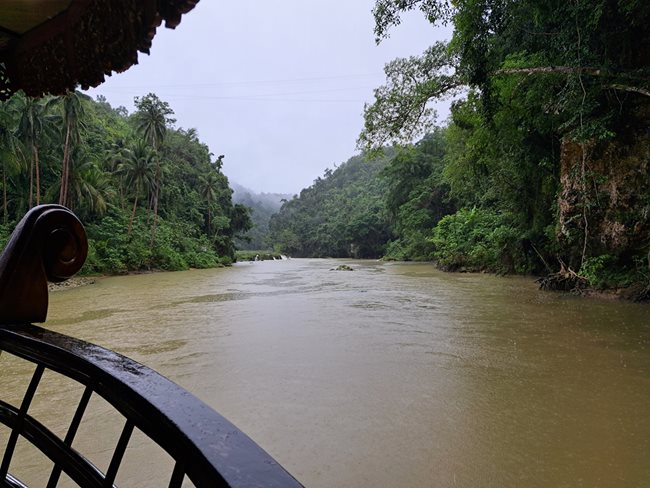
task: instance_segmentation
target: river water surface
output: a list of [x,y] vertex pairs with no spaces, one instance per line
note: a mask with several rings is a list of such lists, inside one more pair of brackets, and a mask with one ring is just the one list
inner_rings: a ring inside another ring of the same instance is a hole
[[[650,310],[648,306],[580,298],[540,291],[531,279],[470,274],[445,274],[426,264],[298,259],[294,260],[237,264],[232,268],[106,278],[91,286],[51,294],[48,328],[114,349],[154,368],[204,400],[249,435],[307,487],[650,487]],[[156,477],[165,456],[137,435],[117,480],[124,486],[163,486],[169,473]],[[94,400],[91,419],[99,425],[82,427],[77,447],[102,468],[123,424],[113,421],[101,401]],[[49,411],[51,428],[65,430],[70,415],[62,411],[71,394],[64,381],[54,377],[48,388],[38,392],[34,408]],[[3,391],[17,390],[27,374],[6,355],[1,357]],[[36,460],[33,467],[25,466],[20,476],[40,481]],[[353,272],[331,270],[343,262],[353,267]],[[20,446],[29,461],[29,446]],[[162,460],[152,464],[144,456]]]

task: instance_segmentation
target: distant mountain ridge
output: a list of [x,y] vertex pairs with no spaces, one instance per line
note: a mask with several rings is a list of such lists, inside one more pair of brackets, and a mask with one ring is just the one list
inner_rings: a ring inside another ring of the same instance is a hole
[[231,182],[230,185],[233,190],[232,201],[235,203],[243,204],[251,209],[251,216],[254,226],[246,235],[250,239],[249,243],[243,240],[237,240],[236,244],[239,249],[252,250],[263,250],[270,247],[270,243],[266,242],[269,232],[269,221],[272,215],[278,212],[282,205],[284,200],[290,200],[294,196],[289,194],[275,193],[258,193],[235,182]]
[[233,191],[232,199],[234,203],[239,203],[247,205],[247,202],[259,203],[266,207],[275,211],[278,211],[282,205],[282,199],[289,200],[294,196],[290,194],[264,192],[258,193],[235,182],[231,182],[230,185]]

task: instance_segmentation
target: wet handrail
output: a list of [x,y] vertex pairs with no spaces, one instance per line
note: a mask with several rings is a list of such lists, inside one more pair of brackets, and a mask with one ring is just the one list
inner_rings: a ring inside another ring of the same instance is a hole
[[[51,460],[54,465],[46,488],[55,488],[63,472],[81,487],[113,487],[134,430],[139,429],[170,455],[175,464],[168,487],[179,488],[187,477],[197,488],[244,487],[298,487],[303,486],[252,440],[226,419],[186,390],[149,368],[125,356],[97,345],[44,329],[28,322],[45,321],[47,309],[47,281],[62,281],[77,272],[86,257],[87,243],[83,226],[67,208],[56,205],[44,205],[31,210],[18,225],[0,259],[0,353],[10,354],[35,364],[35,369],[20,405],[13,405],[0,398],[0,420],[11,432],[0,461],[0,487],[22,488],[26,486],[10,472],[18,439],[25,439]],[[124,417],[124,425],[106,472],[101,471],[72,446],[92,395],[99,395]],[[30,414],[30,406],[46,370],[52,370],[81,384],[84,390],[66,434],[61,439]]]
[[[37,365],[33,378],[20,406],[12,406],[0,401],[0,422],[11,428],[15,436],[22,435],[52,460],[56,468],[63,471],[80,486],[111,486],[134,427],[139,429],[165,450],[176,462],[170,486],[180,486],[185,475],[198,487],[300,487],[299,483],[264,451],[234,425],[184,389],[147,367],[108,349],[32,325],[0,325],[0,349]],[[103,473],[71,447],[74,436],[91,394],[98,394],[125,417],[125,427],[107,473]],[[42,374],[47,368],[83,384],[86,389],[66,437],[62,440],[29,415],[29,405],[37,389]],[[7,447],[0,471],[0,480],[6,478],[13,445]]]

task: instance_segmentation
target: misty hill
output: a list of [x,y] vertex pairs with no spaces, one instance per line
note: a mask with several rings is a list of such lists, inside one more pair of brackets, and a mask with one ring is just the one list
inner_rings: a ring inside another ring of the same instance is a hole
[[232,200],[235,203],[243,204],[251,209],[251,219],[253,223],[253,228],[244,235],[252,240],[248,242],[241,240],[237,240],[236,244],[239,249],[252,250],[262,250],[270,247],[266,240],[269,233],[269,221],[272,215],[278,212],[283,204],[283,200],[289,200],[293,195],[277,193],[257,193],[235,182],[231,182],[231,186],[233,190]]
[[379,175],[392,158],[392,151],[387,150],[384,156],[368,160],[360,156],[353,157],[334,170],[326,170],[324,176],[316,179],[313,185],[301,191],[300,195],[285,203],[277,214],[272,217],[270,225],[272,242],[285,253],[295,257],[343,257],[376,258],[382,256],[391,234],[386,208],[385,196],[388,189],[387,181]]

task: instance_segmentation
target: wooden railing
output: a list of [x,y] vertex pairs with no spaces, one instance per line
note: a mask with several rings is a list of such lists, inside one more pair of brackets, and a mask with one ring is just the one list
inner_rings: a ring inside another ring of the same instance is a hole
[[[17,488],[26,486],[9,471],[21,461],[15,457],[17,442],[21,436],[54,463],[46,488],[56,487],[63,472],[80,487],[113,487],[134,429],[140,429],[175,460],[168,487],[180,487],[187,477],[196,487],[298,487],[302,486],[264,451],[231,423],[187,391],[149,368],[113,351],[30,324],[44,321],[47,313],[47,281],[62,281],[80,270],[86,255],[87,243],[83,226],[69,210],[55,204],[33,208],[19,224],[0,259],[0,353],[13,355],[33,363],[35,369],[21,402],[14,406],[0,397],[0,422],[11,430],[0,464],[0,486]],[[123,426],[107,470],[103,472],[73,447],[73,441],[93,395],[100,395],[123,417]],[[30,406],[46,370],[52,370],[81,384],[84,390],[66,434],[60,438],[30,413]]]

